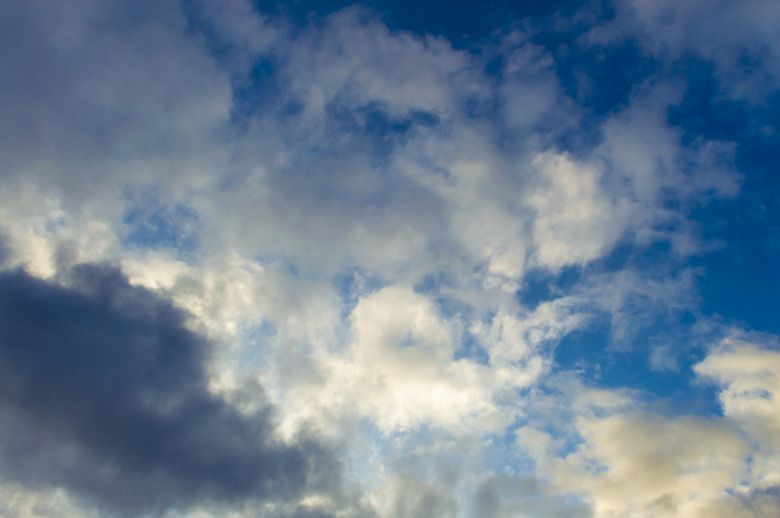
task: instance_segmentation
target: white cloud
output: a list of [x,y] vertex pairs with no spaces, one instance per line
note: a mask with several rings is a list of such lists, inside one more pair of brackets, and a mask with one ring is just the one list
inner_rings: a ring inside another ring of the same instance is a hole
[[56,197],[46,196],[37,189],[29,187],[10,190],[0,196],[3,201],[0,211],[0,229],[11,254],[3,266],[7,268],[22,267],[39,277],[46,278],[53,277],[59,269],[72,263],[95,261],[118,257],[121,248],[118,237],[106,221],[87,213],[72,215]]
[[560,490],[559,501],[567,494],[574,495],[591,504],[595,517],[602,518],[622,516],[659,517],[741,516],[750,517],[774,516],[780,508],[777,489],[780,482],[778,456],[778,411],[776,399],[780,376],[776,338],[735,331],[725,337],[694,369],[701,378],[719,384],[724,416],[664,415],[649,410],[642,394],[616,390],[588,388],[571,376],[557,379],[551,386],[555,390],[534,400],[527,408],[528,422],[516,431],[516,447],[535,461],[537,475]]
[[541,170],[543,185],[529,196],[528,203],[537,213],[534,223],[534,237],[538,247],[537,260],[541,265],[554,269],[570,264],[582,264],[601,256],[619,239],[628,221],[629,208],[625,202],[614,203],[603,193],[600,185],[601,174],[595,167],[577,164],[567,156],[547,153],[534,158],[533,164]]
[[450,165],[449,170],[453,180],[439,187],[443,196],[449,204],[450,229],[454,236],[478,263],[487,262],[488,283],[500,285],[508,281],[508,290],[516,289],[516,283],[511,281],[521,278],[525,271],[530,240],[526,228],[529,215],[502,191],[502,172],[505,166],[490,160],[490,150],[483,150],[489,160],[472,161],[456,161]]
[[330,16],[322,30],[310,32],[305,40],[299,42],[291,49],[289,76],[290,86],[289,95],[293,98],[298,97],[306,104],[305,111],[309,116],[319,117],[330,101],[339,100],[358,107],[376,101],[392,115],[403,116],[414,110],[428,111],[443,117],[452,116],[452,107],[457,105],[458,97],[485,90],[484,80],[476,74],[476,68],[467,53],[453,50],[446,40],[434,37],[420,38],[404,32],[391,33],[385,25],[373,20],[373,14],[357,8],[349,8]]
[[[622,195],[633,197],[641,210],[649,211],[643,217],[670,217],[659,208],[668,198],[675,197],[681,200],[701,195],[725,197],[736,195],[738,186],[736,176],[730,166],[731,161],[730,152],[733,146],[727,142],[703,142],[701,146],[683,147],[681,140],[681,131],[668,125],[666,121],[668,107],[680,100],[680,85],[672,84],[660,86],[651,85],[639,91],[634,97],[630,106],[608,119],[604,126],[604,141],[598,150],[616,177],[611,187]],[[621,185],[620,178],[627,184]]]
[[578,424],[578,429],[586,443],[566,459],[566,467],[560,467],[564,474],[559,478],[571,490],[587,490],[597,516],[618,516],[633,513],[638,516],[694,515],[700,500],[706,500],[724,489],[732,486],[743,468],[748,449],[737,434],[726,426],[712,421],[688,417],[673,419],[656,416],[611,416],[601,419],[582,419]]
[[543,362],[560,339],[570,332],[583,326],[592,316],[581,309],[582,300],[574,296],[559,298],[539,304],[533,311],[514,315],[500,309],[492,318],[488,324],[477,322],[472,325],[470,330],[483,345],[489,356],[490,363],[496,367],[526,363]]
[[780,485],[780,355],[776,338],[735,332],[725,338],[695,369],[699,375],[717,382],[721,388],[719,396],[725,415],[739,426],[758,447],[751,469],[753,477],[764,487]]
[[[329,358],[324,365],[330,370],[328,383],[323,389],[328,396],[321,398],[320,404],[348,413],[356,410],[369,417],[379,429],[386,432],[409,430],[424,425],[433,425],[438,427],[491,426],[504,422],[493,400],[493,391],[500,387],[523,386],[536,376],[533,366],[526,372],[516,369],[496,373],[468,358],[456,359],[454,355],[457,326],[439,316],[430,300],[403,286],[389,286],[373,294],[360,299],[351,316],[351,343],[348,356]],[[354,402],[354,394],[362,395]]]
[[[541,419],[540,423],[520,428],[517,433],[517,447],[534,459],[538,475],[559,491],[558,500],[574,496],[589,504],[596,518],[625,516],[650,517],[695,517],[718,501],[726,499],[726,490],[732,491],[740,487],[751,449],[736,429],[722,419],[691,416],[670,417],[643,411],[640,403],[632,395],[615,391],[587,389],[578,384],[568,383],[554,404],[563,408],[552,408],[542,400],[541,414],[531,413]],[[542,424],[553,415],[561,418],[551,429]]]

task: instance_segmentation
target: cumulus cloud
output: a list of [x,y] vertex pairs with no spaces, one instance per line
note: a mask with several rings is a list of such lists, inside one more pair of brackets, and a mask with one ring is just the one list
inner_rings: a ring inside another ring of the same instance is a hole
[[566,156],[555,156],[547,154],[537,156],[533,163],[540,168],[546,184],[530,197],[529,204],[537,213],[534,223],[534,236],[538,246],[538,263],[556,269],[569,264],[581,264],[600,256],[620,238],[623,230],[620,225],[626,223],[627,208],[613,207],[610,200],[601,192],[599,171],[591,167],[579,166]]
[[[656,416],[635,416],[627,417],[611,416],[606,418],[581,421],[578,426],[586,445],[567,458],[567,464],[575,465],[575,474],[566,474],[570,489],[580,484],[589,490],[596,514],[600,516],[620,515],[632,512],[640,515],[693,515],[700,499],[706,499],[709,494],[730,486],[743,467],[748,450],[737,435],[725,425],[692,418],[668,419]],[[584,476],[576,472],[579,468],[589,474]],[[585,467],[593,462],[593,472]]]
[[28,486],[63,487],[118,515],[133,516],[187,507],[202,501],[255,498],[291,501],[313,491],[330,492],[342,467],[330,449],[313,438],[302,437],[292,443],[283,443],[274,434],[273,407],[266,404],[251,415],[244,415],[208,391],[204,363],[210,350],[207,342],[184,326],[185,315],[168,301],[143,288],[132,287],[120,272],[107,266],[79,265],[69,272],[70,282],[66,287],[39,280],[19,271],[2,274],[1,362],[2,374],[2,476]]
[[780,458],[777,453],[780,448],[780,421],[778,417],[778,393],[780,387],[780,356],[776,338],[735,332],[723,339],[716,349],[695,367],[698,374],[715,382],[722,388],[719,397],[725,415],[737,423],[757,446],[759,453],[753,463],[752,474],[763,486],[773,487],[780,483]]
[[631,515],[652,517],[679,516],[772,516],[780,507],[777,497],[776,410],[773,405],[778,369],[774,364],[776,344],[765,337],[732,331],[694,369],[703,381],[715,381],[722,387],[719,396],[723,409],[722,416],[680,415],[661,414],[650,409],[640,393],[587,387],[572,378],[560,378],[552,384],[553,391],[535,401],[528,410],[528,423],[516,431],[517,446],[533,459],[539,476],[563,493],[575,494],[591,505],[594,516],[603,517]]

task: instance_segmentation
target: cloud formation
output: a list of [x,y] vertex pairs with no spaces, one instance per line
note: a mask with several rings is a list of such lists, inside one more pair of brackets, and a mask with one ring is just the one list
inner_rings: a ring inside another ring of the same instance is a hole
[[10,0],[0,10],[0,71],[0,461],[0,516],[41,516],[498,517],[511,516],[673,517],[777,515],[780,484],[777,327],[770,313],[779,278],[776,271],[778,122],[776,7],[766,0],[740,4],[625,0],[560,2],[545,8],[493,4],[463,9],[492,18],[411,23],[416,4],[298,2],[285,8],[268,2],[193,0],[174,2]]
[[287,445],[274,435],[273,406],[266,404],[247,416],[208,391],[205,364],[209,343],[185,327],[185,315],[168,301],[145,289],[131,286],[119,271],[108,266],[79,265],[67,274],[71,279],[67,287],[40,280],[19,271],[4,273],[0,279],[0,309],[2,389],[2,442],[3,476],[27,486],[62,487],[93,501],[107,512],[133,516],[173,508],[185,508],[203,501],[254,498],[293,501],[313,490],[328,492],[337,487],[341,465],[330,449],[313,438],[302,437]]

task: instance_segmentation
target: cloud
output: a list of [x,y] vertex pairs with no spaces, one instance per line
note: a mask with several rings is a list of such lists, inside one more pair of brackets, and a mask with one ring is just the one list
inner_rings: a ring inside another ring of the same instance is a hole
[[[577,424],[586,444],[566,459],[568,464],[576,466],[575,470],[583,470],[567,481],[571,490],[578,486],[589,490],[596,514],[600,516],[618,515],[630,512],[662,515],[667,514],[687,514],[697,507],[697,500],[707,497],[711,493],[730,486],[743,467],[748,450],[737,435],[725,425],[694,418],[667,419],[662,417],[637,415],[628,417],[611,416],[603,419],[584,420]],[[595,469],[586,468],[591,463],[595,463]]]
[[704,360],[695,366],[697,374],[718,384],[721,388],[719,397],[725,416],[737,423],[757,446],[758,454],[752,466],[752,474],[764,487],[780,485],[780,429],[780,354],[776,338],[741,332],[733,332],[724,338]]
[[440,117],[449,117],[461,99],[470,93],[479,93],[485,86],[477,73],[477,66],[466,53],[453,50],[448,42],[441,38],[416,36],[406,32],[390,32],[385,25],[378,22],[372,13],[354,7],[340,11],[329,17],[322,30],[313,30],[293,48],[290,57],[290,96],[298,96],[305,103],[304,114],[317,115],[327,108],[329,103],[341,101],[353,106],[361,106],[373,102],[378,103],[392,115],[406,115],[413,111],[431,112]]
[[577,517],[583,518],[592,516],[591,510],[586,504],[579,502],[570,502],[560,496],[544,482],[535,477],[499,474],[489,477],[480,484],[475,494],[472,512],[472,516],[478,516],[482,518],[507,518],[516,516]]
[[533,164],[539,168],[546,184],[529,197],[529,204],[537,213],[534,223],[534,237],[538,245],[537,260],[539,264],[554,269],[570,264],[582,264],[601,256],[621,237],[627,217],[629,207],[624,203],[614,205],[600,190],[600,173],[596,168],[575,164],[567,155],[541,154],[534,159]]
[[120,272],[108,266],[78,265],[69,274],[71,281],[67,287],[36,279],[20,271],[0,274],[0,330],[0,353],[2,418],[0,451],[3,461],[2,477],[29,487],[61,487],[123,517],[155,514],[212,500],[231,502],[254,498],[285,502],[298,500],[309,491],[336,492],[341,465],[330,449],[313,438],[301,437],[291,443],[282,443],[274,433],[273,407],[267,404],[246,416],[208,391],[205,364],[210,344],[184,326],[185,315],[168,301],[143,288],[132,287]]
[[[610,42],[619,39],[635,38],[645,51],[655,59],[665,63],[693,58],[705,60],[714,64],[717,75],[727,94],[736,98],[758,102],[772,92],[780,78],[778,47],[778,36],[775,30],[780,12],[774,3],[761,0],[752,0],[736,5],[727,1],[710,2],[699,0],[682,3],[670,1],[622,0],[614,3],[618,14],[612,21],[597,27],[586,37],[592,41]],[[717,42],[712,38],[718,34]]]
[[[682,412],[671,415],[653,410],[647,394],[616,389],[600,389],[586,385],[571,375],[549,377],[547,386],[552,391],[541,394],[526,407],[527,422],[516,431],[517,447],[535,461],[535,474],[542,483],[549,483],[560,494],[552,499],[560,502],[569,494],[589,504],[595,517],[625,516],[773,516],[780,508],[777,492],[780,470],[778,462],[776,393],[778,389],[777,343],[774,337],[732,329],[694,369],[700,380],[718,383],[723,415],[693,415]],[[490,506],[492,491],[476,501]]]
[[[386,287],[359,300],[350,317],[351,342],[347,351],[318,357],[327,379],[322,386],[311,387],[316,394],[308,394],[307,401],[317,401],[312,410],[323,407],[331,413],[351,415],[356,410],[362,415],[368,416],[377,428],[386,433],[415,429],[421,426],[446,427],[474,426],[479,427],[492,427],[504,421],[493,401],[494,393],[501,388],[529,385],[541,370],[541,362],[530,360],[523,366],[507,366],[496,373],[471,359],[455,357],[455,341],[458,335],[458,323],[442,319],[428,298],[416,293],[408,287],[395,285]],[[356,402],[353,394],[363,394]]]
[[[119,1],[99,2],[84,0],[67,7],[41,2],[10,2],[1,7],[4,26],[2,44],[16,51],[3,57],[0,66],[8,72],[0,81],[0,93],[4,100],[0,132],[2,136],[4,193],[38,190],[42,196],[59,200],[75,213],[89,205],[93,212],[113,222],[120,217],[116,200],[127,183],[153,183],[163,193],[175,188],[182,177],[208,176],[225,155],[214,145],[224,137],[229,116],[231,93],[228,77],[220,71],[201,43],[185,34],[186,20],[176,4],[140,4]],[[16,205],[20,200],[6,195],[7,204]]]
[[[731,317],[713,315],[712,299],[698,295],[700,282],[721,282],[711,265],[723,208],[740,205],[740,183],[749,184],[745,146],[731,131],[689,129],[691,63],[712,74],[714,97],[766,101],[777,78],[773,9],[751,0],[742,8],[723,4],[617,1],[612,17],[592,3],[569,21],[556,15],[528,20],[457,48],[443,37],[388,27],[381,14],[356,5],[301,23],[245,0],[153,3],[82,0],[63,5],[34,0],[0,6],[0,43],[15,50],[0,57],[0,244],[0,514],[323,517],[327,516],[624,516],[771,515],[777,502],[776,343],[767,335],[728,333]],[[712,397],[712,405],[666,404],[662,397],[671,378],[681,389]],[[577,97],[583,84],[608,101]]]

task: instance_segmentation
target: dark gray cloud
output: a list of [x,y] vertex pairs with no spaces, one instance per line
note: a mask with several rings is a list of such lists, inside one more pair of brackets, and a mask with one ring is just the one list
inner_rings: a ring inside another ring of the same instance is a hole
[[310,489],[338,493],[341,467],[333,452],[313,438],[301,438],[293,444],[283,444],[274,438],[271,405],[248,417],[208,391],[204,366],[210,344],[184,326],[185,314],[152,291],[130,285],[121,272],[109,266],[80,265],[68,271],[68,288],[41,280],[20,271],[0,273],[0,476],[30,487],[60,486],[96,505],[106,513],[125,516],[152,515],[202,502],[230,502],[257,497],[292,502]]

